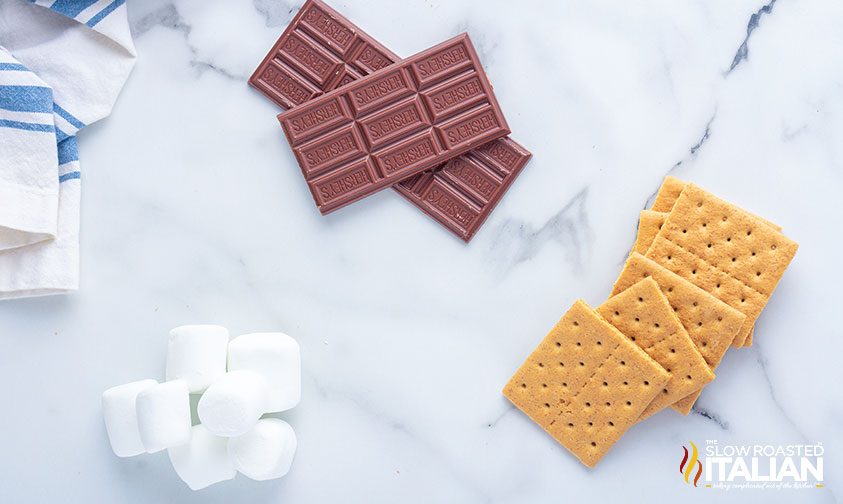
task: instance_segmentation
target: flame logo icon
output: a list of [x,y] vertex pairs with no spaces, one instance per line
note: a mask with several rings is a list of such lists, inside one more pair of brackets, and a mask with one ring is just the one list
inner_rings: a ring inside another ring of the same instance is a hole
[[683,446],[684,454],[679,467],[681,473],[684,477],[684,481],[690,484],[689,478],[696,468],[696,473],[693,480],[694,487],[697,487],[698,482],[702,474],[702,465],[698,458],[699,453],[697,447],[694,443],[689,441],[692,448],[689,459],[689,450]]

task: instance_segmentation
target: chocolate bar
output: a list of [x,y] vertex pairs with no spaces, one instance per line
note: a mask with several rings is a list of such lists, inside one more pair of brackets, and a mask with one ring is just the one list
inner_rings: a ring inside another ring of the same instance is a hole
[[278,116],[280,122],[320,211],[326,214],[495,139],[506,136],[510,131],[469,37],[463,34],[312,100]]
[[[320,0],[307,0],[251,77],[249,83],[277,104],[289,109],[395,62],[400,58]],[[475,234],[530,158],[530,153],[511,139],[497,139],[477,150],[392,186],[404,197],[467,242]],[[438,172],[450,166],[448,174]]]

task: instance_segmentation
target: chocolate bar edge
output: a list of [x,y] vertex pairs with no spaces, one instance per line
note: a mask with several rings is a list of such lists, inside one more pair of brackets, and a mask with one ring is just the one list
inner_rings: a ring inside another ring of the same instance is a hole
[[520,150],[522,156],[518,164],[504,178],[501,185],[497,190],[496,197],[490,200],[484,205],[475,222],[470,226],[463,229],[456,226],[451,222],[437,215],[424,204],[424,200],[399,183],[392,187],[405,199],[412,204],[437,223],[450,231],[464,242],[469,243],[501,201],[515,181],[532,158],[533,154],[519,143],[507,136],[494,141],[504,140],[513,144],[515,149]]

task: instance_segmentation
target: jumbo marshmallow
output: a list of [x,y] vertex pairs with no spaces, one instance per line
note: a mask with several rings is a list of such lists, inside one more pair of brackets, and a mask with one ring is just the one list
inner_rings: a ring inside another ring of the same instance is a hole
[[169,336],[166,366],[166,380],[182,379],[187,381],[191,393],[201,393],[226,372],[226,355],[229,338],[229,333],[226,328],[214,325],[184,325],[171,330]]
[[215,436],[204,426],[200,424],[192,427],[190,443],[168,449],[169,458],[178,476],[193,490],[199,490],[215,483],[233,479],[236,474],[236,470],[227,452],[227,438]]
[[146,450],[140,436],[137,419],[136,400],[138,393],[158,384],[157,380],[147,379],[113,387],[105,391],[102,396],[102,410],[108,436],[112,450],[118,457],[129,457],[145,453]]
[[188,383],[184,380],[174,380],[149,387],[138,394],[136,400],[137,420],[140,437],[147,452],[154,453],[170,447],[181,445],[189,442],[191,437],[191,422]]
[[199,400],[197,411],[200,422],[206,426],[210,432],[218,436],[230,437],[243,435],[252,428],[262,415],[267,411],[268,397],[267,383],[261,375],[252,371],[241,370],[228,372],[208,388]]
[[269,395],[268,412],[280,412],[294,407],[299,403],[301,396],[301,368],[300,347],[294,339],[284,333],[254,333],[239,336],[231,340],[228,347],[228,370],[250,370],[261,374],[269,385]]
[[297,447],[297,440],[293,428],[285,421],[275,418],[266,418],[259,421],[252,430],[242,436],[231,438],[228,442],[228,454],[237,470],[252,479],[261,481],[283,477],[290,469]]

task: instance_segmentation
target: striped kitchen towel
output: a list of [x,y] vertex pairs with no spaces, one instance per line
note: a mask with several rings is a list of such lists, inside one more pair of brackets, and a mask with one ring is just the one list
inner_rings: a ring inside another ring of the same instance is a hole
[[0,299],[60,293],[77,290],[79,282],[79,213],[81,176],[76,135],[80,129],[108,115],[134,63],[135,53],[123,0],[0,0]]

